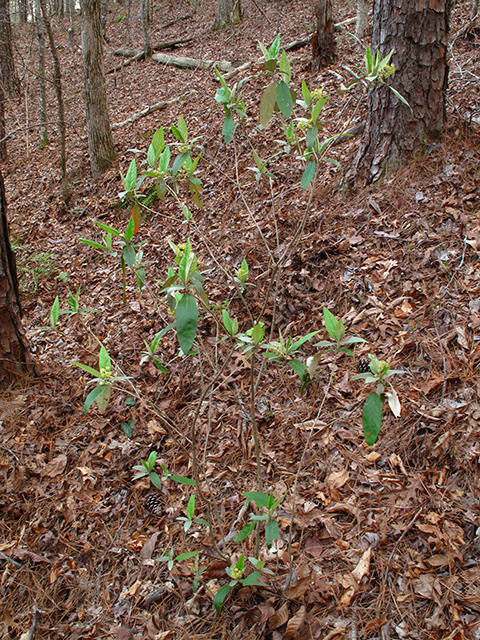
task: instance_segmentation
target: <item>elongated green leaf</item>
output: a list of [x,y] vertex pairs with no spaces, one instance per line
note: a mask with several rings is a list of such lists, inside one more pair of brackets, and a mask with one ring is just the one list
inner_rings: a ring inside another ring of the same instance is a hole
[[234,539],[235,542],[240,542],[247,538],[254,530],[257,523],[253,522],[252,523],[244,525],[244,526]]
[[290,90],[287,84],[283,79],[277,84],[276,93],[276,100],[279,108],[283,115],[287,118],[289,118],[292,112],[293,106],[292,96],[291,95]]
[[178,340],[181,348],[184,354],[187,354],[190,350],[193,344],[196,334],[198,322],[198,307],[195,299],[192,294],[185,294],[177,304],[176,313],[176,327]]
[[280,34],[277,34],[277,35],[269,49],[269,54],[270,58],[274,58],[276,59],[280,50]]
[[135,158],[131,162],[129,168],[125,177],[121,176],[125,191],[133,191],[135,187],[137,178],[137,170]]
[[110,371],[111,369],[111,362],[110,357],[107,351],[103,345],[102,344],[100,349],[99,356],[99,368],[100,370],[105,369],[106,371]]
[[292,353],[295,351],[308,340],[312,337],[319,333],[319,330],[317,330],[309,333],[302,337],[294,343],[291,347],[289,351]]
[[123,247],[122,254],[126,264],[131,268],[134,266],[136,259],[135,249],[130,245],[128,245]]
[[266,60],[265,65],[266,69],[273,74],[275,71],[277,66],[277,62],[276,58],[272,58],[274,59],[270,59]]
[[96,377],[100,378],[101,376],[100,372],[87,365],[77,362],[72,362],[72,364],[78,367]]
[[282,75],[282,79],[289,85],[291,78],[291,71],[289,61],[285,51],[283,49],[280,59],[279,66],[280,72]]
[[371,447],[376,441],[381,428],[382,420],[383,404],[379,396],[376,392],[371,392],[366,399],[363,409],[362,416],[363,430],[365,441]]
[[50,323],[53,328],[55,328],[58,321],[60,308],[59,305],[59,299],[58,295],[57,295],[52,306],[50,313]]
[[173,165],[172,170],[173,175],[176,175],[186,160],[189,156],[189,152],[181,152],[176,158]]
[[292,359],[287,362],[290,366],[300,378],[303,381],[306,372],[308,368],[307,365],[296,359]]
[[94,248],[105,251],[108,251],[108,247],[99,243],[87,239],[79,238],[78,241]]
[[213,599],[214,606],[216,611],[219,612],[224,601],[230,590],[231,589],[230,584],[226,584],[228,585],[224,585],[218,590]]
[[96,401],[99,410],[102,414],[104,412],[108,404],[110,396],[111,391],[111,387],[108,385],[100,385],[89,393],[85,401],[84,408],[84,414],[86,415],[88,410],[93,402]]
[[149,478],[153,485],[157,488],[161,490],[162,490],[162,483],[160,478],[158,474],[154,472],[150,472],[152,473],[149,473]]
[[245,586],[249,586],[259,584],[261,585],[265,583],[259,582],[259,580],[261,573],[260,571],[254,571],[248,576],[246,578],[242,580],[242,584]]
[[226,82],[216,67],[215,66],[215,71],[218,78],[222,86],[222,87],[226,93],[227,97],[228,95],[228,99],[227,102],[230,98],[230,91]]
[[195,481],[189,478],[183,476],[171,475],[170,478],[175,481],[181,484],[183,484],[191,486],[196,486],[196,485]]
[[261,99],[260,106],[260,124],[264,127],[268,124],[272,117],[276,100],[276,83],[270,83],[264,91]]
[[323,307],[323,313],[324,317],[325,327],[328,333],[332,339],[336,340],[336,334],[338,322],[337,318],[325,307]]
[[302,82],[302,96],[308,108],[309,104],[310,106],[311,98],[311,93],[304,79]]
[[314,124],[316,124],[318,118],[328,98],[328,96],[323,96],[317,103],[313,109],[311,118]]
[[95,221],[95,225],[102,229],[104,231],[111,234],[116,237],[120,237],[122,236],[121,232],[114,228],[108,225],[106,225],[97,221]]
[[312,127],[308,129],[306,136],[306,145],[309,150],[312,150],[318,135],[318,129],[316,126],[312,126]]
[[196,556],[200,553],[200,550],[195,550],[197,551],[192,551],[183,553],[177,556],[176,556],[175,560],[178,562],[181,562]]
[[227,145],[231,142],[233,138],[234,130],[235,129],[233,119],[231,115],[226,115],[222,128],[222,132],[224,140]]
[[265,535],[267,547],[270,548],[275,540],[279,539],[279,529],[277,521],[273,519],[269,519],[265,526]]
[[310,161],[304,171],[301,180],[300,187],[306,190],[309,185],[314,177],[316,172],[317,166],[315,161]]
[[388,85],[391,91],[395,94],[397,98],[409,108],[412,113],[413,113],[413,109],[412,108],[405,98],[395,89],[392,86]]
[[229,315],[227,310],[223,308],[222,313],[222,317],[225,328],[230,335],[233,335],[233,324],[232,320]]
[[130,218],[127,224],[124,234],[125,239],[128,243],[130,241],[134,234],[135,226],[135,221],[133,217],[130,217]]

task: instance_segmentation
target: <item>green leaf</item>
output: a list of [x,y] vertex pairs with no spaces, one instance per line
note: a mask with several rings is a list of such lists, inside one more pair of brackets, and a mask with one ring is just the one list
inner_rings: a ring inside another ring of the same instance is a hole
[[133,419],[129,419],[128,422],[121,422],[121,428],[125,435],[129,438],[131,438],[133,434],[134,423]]
[[158,474],[153,472],[152,472],[150,473],[149,474],[149,478],[153,485],[157,488],[161,490],[162,488],[162,483],[160,478]]
[[192,551],[183,553],[178,555],[175,559],[177,562],[181,562],[189,559],[196,556],[200,553],[200,550],[195,550],[197,551]]
[[255,571],[251,573],[251,574],[241,581],[243,586],[249,586],[259,584],[261,585],[265,583],[258,582],[258,581],[260,577],[261,573],[260,571]]
[[264,46],[262,42],[258,41],[258,44],[261,51],[265,58],[265,60],[268,60],[269,58],[269,53],[265,46]]
[[215,71],[220,82],[224,90],[228,97],[228,100],[230,100],[230,91],[226,82],[216,67],[215,66]]
[[287,84],[283,79],[278,84],[276,88],[276,100],[279,108],[285,118],[289,118],[292,112],[293,106],[292,96],[291,95],[290,90]]
[[173,175],[177,175],[178,172],[186,160],[189,156],[189,152],[181,152],[176,158],[173,165],[172,170]]
[[55,328],[58,321],[60,308],[59,307],[59,299],[58,295],[57,295],[52,306],[50,313],[50,323],[53,328]]
[[192,494],[189,499],[186,509],[186,516],[191,520],[193,519],[195,510],[195,496],[196,495]]
[[267,547],[270,548],[275,540],[279,538],[279,529],[277,521],[273,519],[269,519],[265,526],[265,535]]
[[107,250],[108,252],[108,247],[106,247],[106,246],[91,240],[80,238],[77,240],[94,248],[105,251]]
[[274,59],[270,59],[266,60],[265,65],[266,68],[268,72],[274,73],[276,69],[277,65],[277,61],[275,57]]
[[365,441],[371,447],[376,441],[381,428],[382,420],[383,404],[379,396],[376,392],[371,392],[366,399],[363,409],[362,416],[363,430]]
[[323,307],[323,313],[324,317],[325,327],[328,333],[332,339],[337,340],[336,336],[338,321],[336,317],[325,307]]
[[123,247],[122,254],[126,264],[131,268],[134,266],[136,259],[135,249],[131,245],[127,245]]
[[230,335],[234,335],[233,332],[233,324],[232,320],[229,315],[227,310],[223,308],[222,313],[222,317],[225,328]]
[[254,530],[257,523],[253,522],[243,526],[242,530],[240,531],[234,539],[235,542],[240,542],[247,538]]
[[302,82],[302,96],[308,108],[309,104],[310,106],[311,98],[311,93],[304,79]]
[[248,498],[248,501],[253,501],[257,507],[263,507],[268,508],[269,497],[268,495],[260,492],[252,491],[254,492],[245,492],[242,494]]
[[413,114],[413,110],[412,108],[406,99],[395,89],[392,86],[388,85],[390,89],[402,103],[404,103],[410,110]]
[[294,352],[308,340],[320,332],[318,330],[309,333],[302,337],[298,340],[290,347],[289,352],[292,353]]
[[175,475],[171,475],[170,478],[178,483],[187,485],[192,486],[196,486],[196,485],[195,481],[187,477]]
[[95,225],[107,233],[109,233],[114,236],[116,237],[120,237],[122,236],[121,232],[114,228],[108,225],[106,225],[97,221],[95,221]]
[[167,172],[171,156],[170,149],[167,145],[160,157],[159,163],[158,170],[163,172]]
[[276,99],[276,83],[272,83],[267,86],[263,93],[260,104],[260,124],[264,127],[268,124],[272,117],[275,105]]
[[222,128],[222,132],[224,140],[227,145],[232,141],[235,128],[234,125],[233,119],[231,115],[226,115]]
[[99,366],[100,372],[103,368],[107,371],[111,371],[111,361],[109,355],[107,351],[103,345],[102,344],[100,349],[99,356]]
[[308,368],[307,365],[296,359],[292,359],[288,361],[288,363],[291,367],[299,376],[302,381],[303,381],[306,372]]
[[307,148],[310,150],[312,150],[318,135],[318,130],[316,126],[312,126],[312,127],[308,129],[306,136],[306,140],[305,140]]
[[84,414],[86,415],[92,403],[96,401],[100,412],[103,413],[107,407],[110,395],[111,389],[110,385],[100,385],[89,393],[85,401],[84,406]]
[[315,161],[310,161],[305,169],[301,179],[301,183],[300,184],[301,188],[306,189],[309,185],[314,177],[316,172],[317,166]]
[[314,108],[312,112],[311,118],[313,123],[316,124],[318,118],[328,98],[328,96],[323,96],[317,103]]
[[274,58],[276,59],[280,50],[280,34],[277,34],[277,35],[269,49],[268,53],[270,57],[270,58]]
[[89,373],[95,377],[96,377],[100,378],[101,376],[100,372],[87,365],[85,365],[81,363],[76,362],[72,362],[74,365]]
[[137,178],[137,169],[136,165],[135,158],[133,158],[130,164],[129,168],[125,177],[121,176],[125,191],[133,191],[135,187]]
[[223,603],[231,588],[229,583],[228,585],[224,585],[218,590],[213,599],[213,603],[216,611],[219,612]]
[[192,294],[185,294],[177,304],[176,313],[176,324],[177,336],[181,347],[184,354],[187,354],[190,350],[193,344],[196,334],[198,322],[198,307],[195,299]]
[[135,225],[135,221],[133,217],[130,217],[125,230],[124,235],[125,240],[128,242],[130,241],[134,234]]
[[289,61],[287,56],[285,50],[283,50],[280,58],[279,67],[280,73],[282,74],[282,78],[287,84],[290,83],[291,77],[291,71]]

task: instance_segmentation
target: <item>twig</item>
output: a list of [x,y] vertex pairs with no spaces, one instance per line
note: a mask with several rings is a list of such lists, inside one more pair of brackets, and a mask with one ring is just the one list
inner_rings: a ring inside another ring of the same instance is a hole
[[133,123],[155,111],[160,110],[179,102],[184,99],[189,95],[196,92],[193,90],[191,90],[173,99],[168,101],[163,101],[150,106],[143,110],[137,113],[123,122],[117,123],[112,125],[111,129],[116,130],[128,124]]
[[44,614],[45,612],[39,609],[34,605],[33,606],[31,612],[32,616],[32,620],[29,632],[25,639],[26,640],[32,640],[35,631],[37,620],[37,613],[39,613]]
[[10,563],[16,567],[18,568],[22,567],[22,563],[19,562],[10,557],[4,553],[0,551],[0,559],[2,559]]

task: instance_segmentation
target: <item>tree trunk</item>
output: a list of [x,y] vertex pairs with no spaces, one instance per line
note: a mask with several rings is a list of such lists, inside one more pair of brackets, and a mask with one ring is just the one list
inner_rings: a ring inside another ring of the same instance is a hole
[[20,83],[15,71],[14,60],[12,48],[12,33],[9,6],[9,0],[0,0],[0,76],[6,96],[12,98],[18,98],[20,94]]
[[368,25],[369,4],[369,0],[357,0],[357,13],[356,34],[355,34],[357,38],[361,39],[365,38]]
[[21,322],[21,308],[18,291],[18,284],[16,272],[15,257],[10,245],[7,219],[5,189],[2,174],[0,170],[0,389],[4,389],[9,384],[20,374],[34,371],[33,365],[24,331]]
[[150,43],[149,34],[149,0],[141,0],[142,29],[144,52],[144,56],[145,60],[149,60],[152,55],[152,48]]
[[58,122],[58,126],[60,141],[60,160],[62,180],[62,197],[67,206],[69,199],[69,192],[67,180],[66,165],[66,133],[65,126],[64,103],[63,99],[60,64],[51,26],[46,7],[45,0],[39,0],[40,5],[43,17],[43,21],[48,38],[54,66],[53,81],[55,89],[57,102]]
[[110,167],[117,157],[114,145],[108,114],[104,69],[100,7],[100,3],[95,0],[81,0],[82,20],[82,26],[81,30],[84,74],[84,81],[87,127],[89,152],[92,175],[95,177],[101,174]]
[[347,181],[358,186],[367,184],[380,178],[385,171],[395,171],[403,161],[410,157],[425,144],[438,138],[442,131],[446,118],[445,95],[448,83],[447,40],[451,0],[374,0],[374,20],[372,42],[373,51],[380,50],[382,57],[394,49],[393,61],[396,70],[389,82],[409,103],[411,110],[398,99],[387,86],[378,86],[369,90],[367,123],[358,152],[347,174]]
[[7,157],[7,149],[5,137],[6,137],[5,112],[5,96],[2,84],[0,81],[0,161],[5,161]]
[[332,0],[316,0],[315,12],[316,14],[317,28],[316,32],[312,36],[312,70],[317,71],[335,62],[337,58],[336,43],[334,32],[334,22],[333,15]]
[[33,9],[35,26],[36,30],[38,45],[38,72],[39,94],[39,108],[40,130],[40,147],[43,148],[48,144],[47,117],[47,101],[46,88],[45,65],[45,36],[44,29],[41,18],[41,11],[38,0],[34,0]]
[[217,30],[223,28],[228,25],[234,25],[240,22],[241,18],[241,4],[240,0],[218,0],[216,15],[212,30]]

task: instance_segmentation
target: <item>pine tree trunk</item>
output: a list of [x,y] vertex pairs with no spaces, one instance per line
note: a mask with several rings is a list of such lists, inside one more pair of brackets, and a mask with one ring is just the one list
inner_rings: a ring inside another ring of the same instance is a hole
[[332,0],[316,0],[315,13],[316,11],[317,30],[312,36],[312,70],[317,71],[335,62],[337,57],[336,44],[334,33],[334,25]]
[[221,29],[228,25],[233,25],[239,23],[241,19],[241,4],[240,0],[218,0],[215,20],[211,30],[216,30]]
[[380,50],[382,57],[395,50],[392,60],[395,65],[396,72],[387,82],[399,92],[409,103],[411,110],[400,101],[387,86],[377,86],[369,91],[367,123],[358,152],[347,174],[347,181],[358,186],[377,180],[386,172],[396,171],[403,161],[409,158],[424,145],[439,138],[446,120],[445,97],[448,83],[447,40],[451,0],[374,0],[374,21],[372,41],[372,50]]
[[113,141],[108,112],[104,71],[100,3],[95,0],[81,0],[82,20],[82,43],[85,98],[89,153],[92,175],[95,177],[101,174],[110,167],[117,157]]
[[0,79],[3,84],[4,91],[6,96],[12,98],[18,98],[20,94],[20,83],[15,71],[14,60],[12,48],[12,33],[9,6],[9,0],[0,0]]
[[7,156],[7,151],[6,140],[4,139],[6,135],[5,114],[5,96],[2,84],[0,81],[0,161],[6,160]]
[[21,308],[19,298],[16,272],[15,257],[10,245],[6,207],[5,188],[2,175],[0,170],[0,389],[4,388],[13,381],[19,375],[34,371],[33,365],[24,331],[21,322]]
[[38,45],[38,72],[39,94],[39,108],[40,130],[40,147],[44,148],[48,143],[47,116],[47,101],[46,88],[45,65],[45,35],[41,17],[41,11],[38,0],[34,0],[33,9],[35,26],[36,30]]

